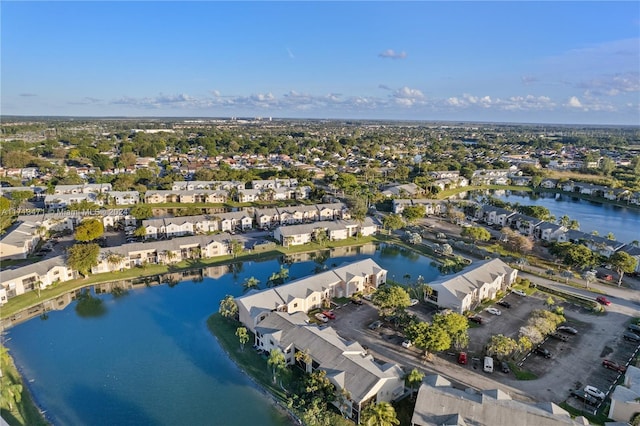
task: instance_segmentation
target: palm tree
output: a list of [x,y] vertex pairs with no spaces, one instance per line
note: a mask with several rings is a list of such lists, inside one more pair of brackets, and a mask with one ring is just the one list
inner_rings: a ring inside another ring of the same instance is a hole
[[117,253],[109,253],[106,259],[108,264],[109,264],[111,270],[115,269],[115,268],[121,264],[121,263],[125,258],[125,256],[121,254]]
[[306,349],[302,351],[297,351],[295,354],[295,358],[298,363],[304,364],[305,368],[305,372],[309,372],[309,367],[312,362],[312,358],[307,349]]
[[571,220],[568,215],[564,215],[558,220],[558,224],[565,227],[565,228],[569,228],[571,221]]
[[40,298],[42,286],[43,285],[42,281],[39,280],[35,282],[34,285],[38,293],[38,298]]
[[413,397],[413,395],[415,390],[418,385],[420,385],[424,377],[424,374],[415,368],[404,378],[411,389],[411,393]]
[[368,405],[363,411],[361,417],[361,424],[368,426],[391,426],[398,425],[401,423],[397,418],[395,410],[391,404],[387,402],[380,402],[380,403]]
[[257,288],[260,282],[259,280],[252,276],[252,277],[245,279],[243,286],[244,291],[248,291],[248,290],[253,288]]

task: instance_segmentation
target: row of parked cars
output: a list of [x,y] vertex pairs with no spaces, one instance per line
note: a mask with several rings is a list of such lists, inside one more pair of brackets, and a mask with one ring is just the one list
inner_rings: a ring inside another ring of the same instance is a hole
[[[605,400],[606,394],[595,386],[587,385],[582,389],[572,390],[571,396],[585,403],[595,407]],[[623,335],[624,340],[630,341],[634,343],[640,343],[640,335],[635,333],[640,333],[640,326],[633,324],[629,324]],[[621,374],[625,373],[627,369],[626,365],[621,364],[612,360],[605,359],[601,361],[603,367],[614,371]],[[598,300],[600,304],[609,305],[602,301]]]

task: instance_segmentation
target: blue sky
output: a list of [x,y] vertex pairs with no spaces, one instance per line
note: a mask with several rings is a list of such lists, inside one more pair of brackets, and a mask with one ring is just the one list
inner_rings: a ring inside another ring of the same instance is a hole
[[330,2],[24,2],[1,1],[1,106],[3,115],[265,117],[448,120],[585,124],[640,124],[640,2]]

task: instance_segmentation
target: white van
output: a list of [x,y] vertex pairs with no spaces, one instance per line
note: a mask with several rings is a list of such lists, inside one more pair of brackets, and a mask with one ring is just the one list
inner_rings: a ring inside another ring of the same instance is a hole
[[493,358],[488,356],[487,355],[484,359],[484,366],[483,368],[484,372],[491,373],[493,372]]

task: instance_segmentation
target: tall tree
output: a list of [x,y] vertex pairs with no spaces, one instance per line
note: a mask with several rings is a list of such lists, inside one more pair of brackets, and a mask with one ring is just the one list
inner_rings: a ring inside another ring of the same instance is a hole
[[142,220],[152,218],[153,214],[151,206],[146,204],[138,203],[130,209],[130,214],[138,220]]
[[238,307],[235,301],[233,296],[228,295],[220,301],[219,312],[224,318],[234,318],[238,313]]
[[416,388],[421,384],[424,377],[424,373],[423,373],[418,370],[414,368],[415,369],[412,369],[410,373],[406,375],[405,380],[411,389],[412,397],[414,393]]
[[89,273],[92,267],[97,266],[100,247],[96,244],[91,243],[87,244],[76,244],[70,247],[67,251],[67,264],[81,274],[86,277]]
[[501,334],[491,336],[490,342],[487,346],[487,353],[490,355],[496,355],[500,360],[510,355],[516,350],[518,349],[518,345],[516,341],[512,339]]
[[421,205],[411,206],[407,207],[403,210],[402,215],[409,223],[413,223],[419,219],[425,217],[425,207]]
[[241,351],[244,351],[244,347],[245,345],[249,340],[249,335],[247,330],[246,327],[238,327],[236,330],[235,335],[238,337],[241,349]]
[[436,314],[433,319],[433,323],[443,328],[449,335],[454,346],[458,349],[466,347],[468,343],[469,339],[468,333],[469,323],[465,316],[455,312],[450,312],[445,314]]
[[637,259],[625,252],[621,251],[617,251],[609,258],[609,262],[615,269],[619,275],[618,283],[618,287],[620,287],[622,283],[623,277],[625,272],[630,273],[634,272],[637,265]]
[[278,349],[270,349],[269,357],[267,361],[268,366],[271,367],[272,374],[272,378],[274,385],[276,382],[277,376],[281,370],[286,369],[286,361],[283,353]]
[[76,228],[75,237],[77,241],[85,242],[92,241],[100,237],[104,234],[104,226],[101,220],[93,218],[83,220]]
[[394,230],[401,229],[404,225],[404,221],[400,215],[396,214],[388,214],[383,219],[383,228],[393,231]]
[[475,242],[480,241],[490,241],[491,235],[489,231],[482,227],[468,227],[462,229],[461,234],[462,236],[466,236],[470,238]]
[[232,239],[230,243],[230,250],[232,255],[234,259],[238,256],[244,252],[244,244],[240,241],[236,239]]
[[375,292],[372,298],[373,303],[383,310],[388,310],[388,311],[400,308],[400,309],[408,307],[410,304],[410,297],[407,291],[403,288],[397,285],[386,285]]

